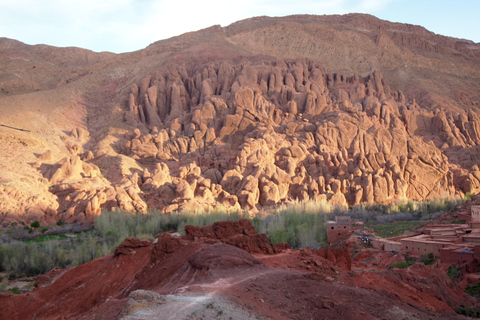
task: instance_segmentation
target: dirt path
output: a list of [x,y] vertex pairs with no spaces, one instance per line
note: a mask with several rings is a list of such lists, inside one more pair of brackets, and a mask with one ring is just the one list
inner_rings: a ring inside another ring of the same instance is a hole
[[130,298],[118,319],[121,320],[159,319],[160,314],[162,319],[170,320],[185,319],[257,319],[262,318],[252,311],[229,300],[227,293],[240,284],[256,278],[268,276],[276,271],[272,270],[257,270],[249,276],[244,277],[242,272],[238,276],[227,278],[221,278],[215,281],[206,283],[198,283],[181,287],[175,290],[174,294],[161,295],[151,291],[138,290],[131,293]]

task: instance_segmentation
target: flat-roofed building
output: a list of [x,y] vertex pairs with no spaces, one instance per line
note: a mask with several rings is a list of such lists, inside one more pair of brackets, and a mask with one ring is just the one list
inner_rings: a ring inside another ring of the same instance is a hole
[[375,248],[387,251],[391,250],[395,250],[416,255],[426,255],[431,253],[440,258],[442,262],[453,263],[460,263],[473,261],[474,258],[480,261],[480,206],[471,206],[471,210],[467,224],[433,224],[425,226],[422,234],[415,234],[386,239],[378,238],[372,242]]
[[334,243],[342,239],[347,238],[351,234],[351,230],[352,220],[350,216],[335,216],[335,220],[327,221],[327,241],[330,243]]

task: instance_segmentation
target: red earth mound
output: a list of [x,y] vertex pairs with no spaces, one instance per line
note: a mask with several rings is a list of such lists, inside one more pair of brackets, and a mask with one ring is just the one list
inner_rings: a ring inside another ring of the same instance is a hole
[[[155,243],[128,238],[110,255],[64,271],[56,269],[38,279],[36,290],[22,295],[1,294],[0,301],[3,306],[0,319],[158,319],[167,314],[175,315],[164,319],[195,319],[200,313],[216,312],[217,319],[265,317],[275,319],[423,319],[427,318],[460,319],[452,310],[462,304],[475,306],[477,302],[457,288],[442,271],[434,266],[415,265],[405,270],[360,270],[358,258],[352,262],[347,247],[327,248],[316,251],[308,249],[298,250],[287,249],[277,254],[267,239],[260,236],[246,219],[235,222],[222,222],[202,228],[187,226],[187,236],[178,237],[163,232]],[[359,255],[367,259],[372,255]]]

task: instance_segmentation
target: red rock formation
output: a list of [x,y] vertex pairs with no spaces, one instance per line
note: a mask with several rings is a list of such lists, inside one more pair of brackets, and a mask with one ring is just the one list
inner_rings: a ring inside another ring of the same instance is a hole
[[[222,175],[221,186],[225,194],[235,195],[242,209],[254,210],[260,205],[275,205],[288,199],[311,200],[327,199],[333,204],[344,206],[368,202],[386,203],[396,198],[406,197],[419,200],[455,194],[459,186],[454,183],[452,165],[439,148],[448,148],[457,145],[449,135],[439,137],[436,133],[443,125],[442,111],[435,115],[413,104],[406,103],[402,93],[392,95],[386,82],[378,71],[364,78],[357,76],[350,78],[324,73],[323,68],[311,61],[290,61],[282,66],[263,60],[261,64],[248,64],[238,67],[230,64],[231,75],[238,85],[230,88],[230,95],[218,95],[203,103],[187,105],[182,115],[184,132],[178,131],[163,142],[159,150],[163,159],[181,159],[181,155],[194,153],[203,158],[195,163],[200,167],[199,175],[214,168]],[[221,67],[209,64],[210,73],[202,72],[202,67],[177,82],[181,85],[193,78],[216,81]],[[172,117],[166,114],[162,130],[155,135],[148,134],[140,141],[152,141],[168,134]],[[220,133],[219,140],[207,142],[203,133],[208,126]],[[194,96],[200,92],[194,83],[183,89],[191,101],[201,101]],[[311,104],[322,104],[322,112],[306,112],[306,93]],[[271,81],[270,87],[264,86],[261,78],[274,79],[285,73],[285,79],[279,83]],[[126,152],[145,159],[150,155],[129,148]],[[240,148],[235,156],[223,152],[224,148],[235,148],[236,144]],[[451,122],[463,141],[467,141],[460,129]],[[129,145],[143,146],[136,137]],[[253,80],[242,85],[246,73]],[[475,138],[469,142],[476,146],[480,140]],[[188,199],[193,199],[197,193],[193,189]],[[183,195],[178,195],[169,201],[174,202]],[[160,82],[155,78],[148,78],[154,83]],[[466,171],[455,171],[462,176]],[[282,96],[287,88],[290,94]],[[216,122],[207,122],[208,116]],[[472,189],[474,184],[469,183],[467,188]],[[221,109],[217,109],[220,100]],[[424,142],[432,138],[431,143]]]
[[[33,129],[29,134],[1,128],[1,152],[0,211],[9,213],[8,222],[41,220],[51,225],[60,219],[70,222],[92,221],[103,210],[116,209],[145,212],[149,209],[164,211],[197,210],[220,206],[232,211],[242,209],[253,212],[293,200],[323,200],[339,206],[355,205],[364,202],[388,203],[404,197],[419,200],[480,192],[479,157],[480,129],[478,113],[479,46],[471,42],[435,35],[420,27],[385,22],[368,15],[353,14],[344,16],[300,16],[246,19],[225,28],[217,26],[153,44],[144,50],[124,55],[100,54],[74,49],[29,46],[7,39],[0,39],[0,60],[6,69],[0,84],[0,107],[3,121],[23,121]],[[20,159],[16,165],[8,159]]]
[[277,252],[276,248],[271,244],[265,234],[258,234],[255,229],[251,224],[249,220],[243,219],[232,223],[228,221],[222,222],[215,222],[212,226],[199,227],[188,225],[185,228],[186,238],[192,240],[201,241],[205,241],[209,243],[221,242],[238,247],[250,253],[255,253],[272,254]]

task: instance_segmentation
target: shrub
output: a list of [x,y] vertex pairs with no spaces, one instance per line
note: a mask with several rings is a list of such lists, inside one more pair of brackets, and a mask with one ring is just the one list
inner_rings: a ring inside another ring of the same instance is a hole
[[10,293],[17,295],[22,293],[20,289],[16,286],[14,287],[10,290]]
[[470,295],[478,299],[480,299],[480,283],[476,283],[478,284],[471,285],[467,285],[464,291]]
[[292,206],[284,206],[272,216],[265,219],[265,229],[268,237],[273,244],[284,242],[289,243],[293,249],[298,249],[308,247],[315,249],[319,249],[326,244],[326,226],[327,217],[324,211],[331,212],[332,208],[322,204],[322,202],[318,202],[319,205],[315,211],[315,202],[310,201],[302,205],[301,203],[297,203]]
[[464,315],[468,317],[474,317],[479,318],[480,316],[480,310],[476,308],[472,307],[468,307],[463,304],[462,303],[460,307],[455,309],[455,312],[458,314]]
[[6,278],[0,277],[1,278],[0,287],[0,292],[5,292],[8,285],[8,279]]
[[427,256],[423,255],[420,256],[420,262],[424,263],[426,265],[430,265],[434,264],[437,260],[435,258],[433,253],[429,253]]
[[415,263],[417,259],[414,257],[410,256],[409,252],[408,251],[405,255],[404,253],[405,261],[401,261],[389,266],[389,269],[398,268],[403,269],[415,264]]
[[474,195],[469,192],[467,192],[464,197],[465,202],[466,201],[468,201],[472,200],[472,199]]
[[32,228],[36,228],[40,227],[40,225],[39,221],[36,220],[34,221],[30,224],[31,229]]
[[447,274],[452,281],[456,281],[457,280],[463,276],[463,272],[461,268],[452,265],[452,266],[449,267],[447,271]]
[[[104,212],[95,219],[93,230],[90,226],[76,223],[72,225],[66,224],[59,218],[56,226],[46,230],[43,235],[33,238],[37,233],[31,228],[39,228],[40,224],[36,220],[28,227],[23,221],[18,225],[23,228],[13,228],[0,236],[0,271],[8,272],[11,279],[24,275],[36,275],[47,271],[56,266],[61,268],[72,267],[111,253],[127,237],[139,237],[143,239],[152,239],[156,234],[167,231],[177,231],[183,234],[185,225],[205,226],[218,221],[235,220],[248,217],[248,213],[241,211],[228,213],[224,206],[218,206],[211,212],[201,211],[164,214],[157,211],[133,214],[125,211]],[[318,249],[326,245],[326,221],[339,214],[351,216],[353,220],[375,223],[375,232],[380,222],[389,228],[384,230],[389,235],[409,229],[420,223],[420,219],[432,218],[436,213],[422,215],[422,212],[436,211],[449,206],[459,200],[436,200],[431,203],[403,200],[393,205],[382,205],[363,204],[355,206],[348,210],[334,206],[324,201],[297,201],[290,205],[282,205],[270,214],[249,219],[259,233],[265,233],[273,244],[286,242],[296,249],[308,247]],[[415,260],[407,256],[405,264],[413,264]],[[73,238],[60,235],[71,232],[77,235]],[[433,259],[423,257],[425,264]],[[391,224],[395,220],[404,220],[403,222]],[[398,267],[394,265],[390,268]]]
[[403,269],[408,267],[412,265],[413,265],[413,263],[405,261],[402,261],[398,262],[390,266],[389,265],[389,269],[398,268]]

